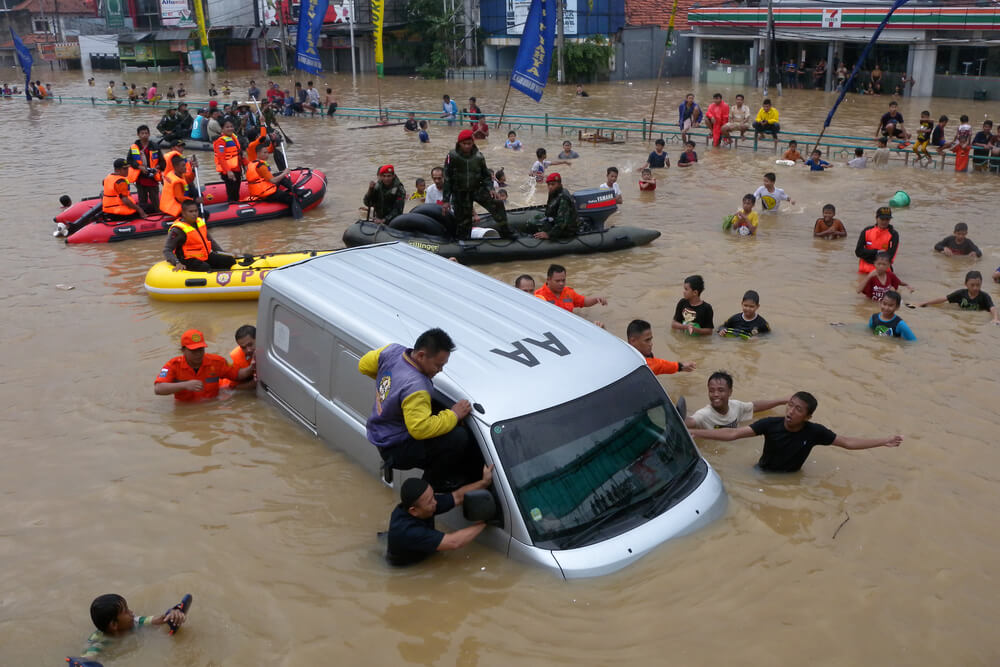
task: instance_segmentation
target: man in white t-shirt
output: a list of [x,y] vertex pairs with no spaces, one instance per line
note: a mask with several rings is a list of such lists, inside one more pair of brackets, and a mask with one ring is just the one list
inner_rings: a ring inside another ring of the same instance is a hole
[[685,419],[685,424],[690,428],[708,429],[723,428],[735,428],[742,422],[751,421],[755,412],[768,410],[787,403],[789,398],[747,402],[731,399],[733,380],[730,374],[723,371],[715,371],[708,380],[708,389],[710,404],[692,414]]
[[443,200],[442,190],[444,181],[444,175],[443,168],[439,167],[434,167],[431,172],[431,176],[433,183],[426,188],[425,203],[441,204]]
[[623,200],[620,187],[617,182],[619,171],[616,167],[612,166],[607,169],[607,175],[606,182],[599,185],[599,189],[609,189],[613,191],[615,195],[615,200],[617,204],[621,205]]

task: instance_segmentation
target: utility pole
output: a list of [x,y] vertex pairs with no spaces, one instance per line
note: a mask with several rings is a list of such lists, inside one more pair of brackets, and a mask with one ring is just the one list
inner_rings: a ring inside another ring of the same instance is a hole
[[355,5],[354,0],[351,0],[349,7],[349,19],[350,39],[352,74],[352,80],[355,79],[357,74],[356,69],[355,43],[354,22],[354,17]]
[[284,18],[284,11],[285,7],[290,7],[290,2],[285,1],[278,4],[277,10],[277,16],[279,24],[280,34],[280,50],[279,54],[280,60],[280,64],[283,74],[288,74],[287,51],[286,45],[287,43],[287,37]]
[[556,0],[557,6],[557,47],[558,51],[557,56],[557,83],[565,83],[564,74],[564,50],[565,46],[563,16],[563,6],[564,0]]
[[771,62],[771,52],[773,47],[771,41],[771,37],[773,29],[773,0],[768,0],[768,18],[766,32],[762,84],[762,92],[765,98],[768,94],[769,77]]

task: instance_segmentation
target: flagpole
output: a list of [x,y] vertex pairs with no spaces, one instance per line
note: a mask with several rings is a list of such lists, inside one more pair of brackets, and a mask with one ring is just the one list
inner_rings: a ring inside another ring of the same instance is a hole
[[657,77],[657,85],[654,94],[654,99],[650,119],[650,138],[652,135],[654,125],[657,102],[666,56],[670,46],[675,22],[675,17],[678,7],[678,0],[674,0],[668,26],[667,35]]
[[504,115],[507,104],[510,94],[512,88],[509,83],[508,87],[503,104],[500,115],[497,122],[496,127],[498,129],[500,128]]
[[828,114],[824,122],[823,128],[818,136],[813,150],[817,150],[826,130],[829,126],[838,107],[845,97],[848,90],[855,79],[862,65],[866,60],[869,53],[894,12],[909,0],[896,0],[874,32],[871,39],[862,52],[856,63],[850,76],[844,83],[837,99]]

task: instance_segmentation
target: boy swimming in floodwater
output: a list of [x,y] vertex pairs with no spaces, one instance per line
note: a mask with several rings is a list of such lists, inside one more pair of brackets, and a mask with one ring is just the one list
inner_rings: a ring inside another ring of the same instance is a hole
[[523,146],[522,142],[516,137],[516,132],[512,130],[508,132],[507,139],[505,143],[505,148],[516,150],[521,150]]
[[87,641],[87,645],[82,654],[85,659],[99,655],[120,638],[138,627],[149,626],[157,626],[168,624],[172,630],[184,624],[187,616],[181,608],[183,603],[176,605],[164,614],[157,616],[136,616],[129,607],[127,602],[122,596],[115,594],[106,594],[98,597],[91,603],[90,614],[96,628]]
[[775,172],[768,172],[763,175],[763,185],[757,188],[753,195],[762,205],[763,211],[771,211],[776,210],[782,200],[788,201],[792,205],[796,204],[783,189],[775,187],[776,177]]
[[848,236],[846,230],[842,222],[836,217],[836,207],[832,204],[825,204],[822,210],[822,217],[817,219],[814,226],[814,237],[821,238],[835,239]]
[[919,304],[920,307],[945,303],[957,303],[962,310],[979,311],[989,311],[992,316],[991,324],[1000,325],[1000,318],[990,295],[982,291],[982,274],[978,271],[969,271],[965,278],[965,289],[956,290],[945,297],[935,299]]
[[656,178],[654,177],[650,168],[645,168],[641,170],[640,178],[638,182],[640,191],[651,191],[656,189]]
[[893,290],[887,290],[880,300],[880,312],[872,315],[869,320],[868,327],[877,336],[902,338],[907,341],[913,341],[917,340],[911,329],[896,313],[901,303],[901,297],[899,293]]
[[902,286],[908,287],[912,294],[913,288],[898,277],[891,269],[891,258],[889,252],[879,251],[876,255],[873,264],[875,268],[861,278],[857,291],[874,301],[881,301],[885,293],[890,290],[895,290]]
[[726,320],[724,324],[716,330],[719,336],[731,336],[747,338],[770,332],[770,328],[766,320],[758,314],[760,300],[759,295],[755,290],[749,290],[744,293],[741,303],[742,312],[735,314]]
[[705,287],[703,278],[699,275],[693,275],[685,278],[683,285],[682,299],[678,301],[671,326],[672,330],[684,330],[690,335],[711,335],[714,331],[714,313],[711,305],[701,299],[701,295]]
[[741,236],[750,236],[755,235],[759,222],[759,217],[757,212],[753,210],[756,202],[756,197],[752,194],[746,194],[742,199],[742,207],[732,216],[728,219],[731,226],[730,229],[735,233]]

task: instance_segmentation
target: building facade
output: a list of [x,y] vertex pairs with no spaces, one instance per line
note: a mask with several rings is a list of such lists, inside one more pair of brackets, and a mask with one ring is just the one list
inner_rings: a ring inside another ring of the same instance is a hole
[[[1000,96],[1000,6],[926,5],[903,6],[893,14],[866,62],[862,63],[857,92],[865,91],[876,65],[883,73],[883,92],[892,92],[898,87],[901,94],[985,99]],[[843,2],[779,2],[773,8],[773,55],[770,62],[771,78],[780,77],[784,85],[833,89],[836,85],[836,70],[841,62],[851,71],[891,3],[866,2],[862,5]],[[730,5],[692,8],[686,16],[693,42],[691,76],[698,81],[737,85],[755,85],[765,65],[763,56],[768,35],[768,13],[766,7]]]

